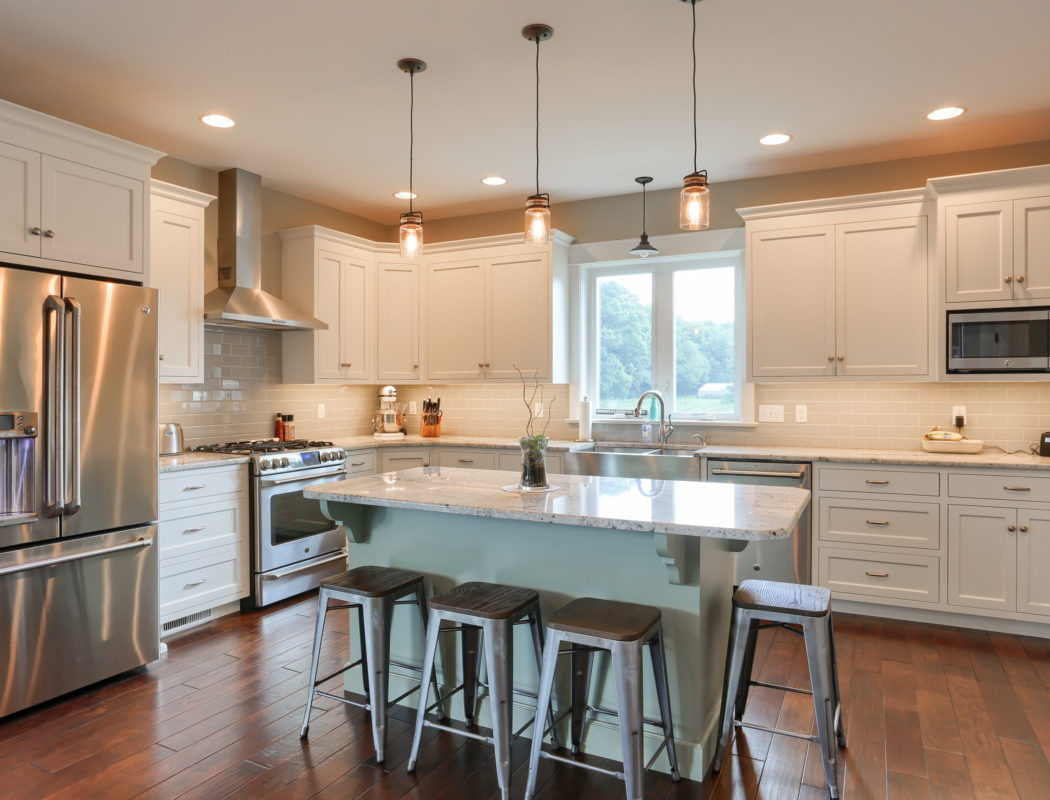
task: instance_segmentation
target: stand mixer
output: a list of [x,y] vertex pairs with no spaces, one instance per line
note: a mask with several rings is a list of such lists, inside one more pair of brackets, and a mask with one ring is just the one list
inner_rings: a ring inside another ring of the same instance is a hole
[[389,385],[382,388],[379,395],[380,406],[373,416],[372,424],[373,436],[378,439],[399,439],[405,437],[404,422],[405,417],[403,404],[399,404],[397,400],[397,390],[395,386]]

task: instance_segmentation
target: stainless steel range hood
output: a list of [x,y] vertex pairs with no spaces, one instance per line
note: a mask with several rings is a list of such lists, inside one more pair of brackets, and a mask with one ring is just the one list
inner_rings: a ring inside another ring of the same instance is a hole
[[239,169],[228,169],[219,173],[218,287],[204,297],[204,319],[206,323],[276,330],[326,330],[327,324],[261,289],[261,176]]

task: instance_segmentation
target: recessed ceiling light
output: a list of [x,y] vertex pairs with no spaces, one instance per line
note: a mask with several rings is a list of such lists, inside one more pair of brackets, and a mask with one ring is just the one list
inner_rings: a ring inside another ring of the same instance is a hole
[[219,114],[206,114],[200,118],[203,123],[212,127],[223,128],[229,128],[235,126],[235,121],[229,117]]
[[936,109],[926,115],[928,119],[936,121],[951,119],[962,115],[966,109],[961,107],[948,106]]
[[779,145],[787,142],[792,138],[789,134],[783,133],[772,133],[764,136],[759,139],[759,142],[764,145]]
[[418,199],[418,194],[412,192],[406,191],[399,191],[394,193],[395,198],[404,200],[411,199]]
[[488,176],[481,179],[481,182],[486,185],[492,186],[496,186],[503,185],[507,183],[507,179],[499,176]]

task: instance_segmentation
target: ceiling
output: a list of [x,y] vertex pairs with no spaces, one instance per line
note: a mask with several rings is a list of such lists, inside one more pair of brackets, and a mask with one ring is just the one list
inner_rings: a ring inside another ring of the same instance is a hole
[[[636,192],[635,175],[653,175],[652,189],[675,187],[692,168],[689,4],[672,0],[298,0],[183,0],[177,4],[128,0],[0,0],[3,46],[0,50],[0,97],[167,152],[186,161],[216,169],[236,166],[260,173],[268,186],[391,225],[406,205],[391,195],[408,184],[409,77],[395,67],[402,56],[422,58],[429,69],[416,77],[415,188],[427,219],[513,208],[534,190],[534,45],[520,36],[522,26],[539,21],[554,26],[555,36],[541,46],[541,187],[556,202]],[[700,163],[715,184],[721,181],[1050,139],[1049,47],[1050,5],[1046,0],[886,0],[865,3],[834,0],[705,0],[697,5]],[[943,105],[964,105],[969,113],[951,122],[926,121],[926,112]],[[232,130],[212,130],[198,121],[208,112],[226,113],[238,122]],[[756,142],[771,130],[791,132],[793,141],[772,149]],[[485,187],[479,179],[493,173],[509,179],[504,187]]]

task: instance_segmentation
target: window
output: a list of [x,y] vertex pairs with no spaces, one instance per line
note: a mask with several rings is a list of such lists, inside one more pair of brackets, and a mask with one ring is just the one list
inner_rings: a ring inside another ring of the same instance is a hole
[[650,260],[643,263],[593,265],[585,267],[588,306],[586,386],[599,416],[632,413],[642,392],[654,388],[662,391],[668,411],[680,419],[738,421],[745,415],[743,386],[744,370],[743,268],[739,251]]

